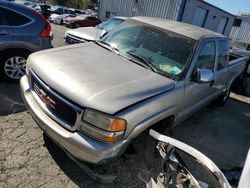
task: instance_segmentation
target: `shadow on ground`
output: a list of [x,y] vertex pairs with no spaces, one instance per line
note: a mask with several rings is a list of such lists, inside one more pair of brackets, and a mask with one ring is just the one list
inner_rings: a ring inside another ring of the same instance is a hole
[[25,106],[23,103],[20,92],[19,85],[20,84],[9,84],[1,83],[0,81],[0,116],[7,115],[20,112],[25,111]]
[[[250,117],[250,104],[231,98],[225,107],[217,107],[213,105],[210,105],[178,126],[173,129],[173,137],[188,144],[201,151],[215,162],[220,168],[227,169],[231,169],[235,167],[242,167],[248,150],[250,145],[250,131],[249,127]],[[60,148],[46,137],[44,139],[48,150],[53,158],[66,175],[80,187],[143,187],[145,186],[141,180],[139,180],[138,175],[141,169],[150,171],[155,175],[159,172],[161,165],[161,159],[158,154],[154,151],[155,141],[149,136],[144,133],[132,142],[130,149],[119,159],[104,165],[96,166],[93,168],[102,173],[108,172],[118,176],[116,180],[111,184],[106,185],[97,183],[84,174],[82,170],[72,161],[67,156]]]

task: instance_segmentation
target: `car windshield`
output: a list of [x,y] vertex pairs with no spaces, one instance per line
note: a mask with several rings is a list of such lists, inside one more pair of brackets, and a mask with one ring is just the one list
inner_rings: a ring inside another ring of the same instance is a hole
[[125,54],[136,59],[145,63],[156,69],[158,73],[169,76],[179,78],[187,65],[188,61],[191,56],[194,49],[196,43],[194,40],[173,32],[163,29],[141,22],[132,19],[126,21],[119,26],[108,34],[102,38],[101,43],[107,44],[121,54]]
[[113,18],[110,19],[96,26],[96,28],[100,29],[105,30],[108,32],[110,31],[115,27],[120,24],[124,21],[123,19]]

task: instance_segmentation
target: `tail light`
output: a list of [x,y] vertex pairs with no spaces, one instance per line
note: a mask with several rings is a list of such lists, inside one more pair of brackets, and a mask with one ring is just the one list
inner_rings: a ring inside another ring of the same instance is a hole
[[49,23],[43,15],[35,10],[33,10],[33,12],[40,16],[45,23],[45,26],[41,32],[40,31],[40,36],[43,37],[51,37],[52,36],[51,27],[50,23]]

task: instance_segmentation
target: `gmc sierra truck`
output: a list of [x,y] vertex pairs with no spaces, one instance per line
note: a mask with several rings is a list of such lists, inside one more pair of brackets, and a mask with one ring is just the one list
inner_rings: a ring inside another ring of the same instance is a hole
[[26,75],[22,77],[20,82],[22,97],[36,122],[45,133],[68,153],[76,158],[90,163],[99,164],[119,157],[125,150],[131,141],[144,131],[155,126],[158,131],[168,126],[173,127],[214,100],[222,106],[228,99],[231,87],[235,80],[241,77],[247,61],[247,57],[229,54],[229,42],[228,38],[220,34],[198,27],[183,23],[161,19],[146,17],[134,17],[125,21],[106,35],[99,41],[73,45],[51,49],[35,53],[29,56],[26,69]]

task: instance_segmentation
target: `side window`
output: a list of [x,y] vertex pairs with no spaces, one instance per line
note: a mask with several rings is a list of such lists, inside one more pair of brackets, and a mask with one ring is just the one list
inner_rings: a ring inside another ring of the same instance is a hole
[[20,26],[26,24],[31,21],[30,19],[22,15],[8,9],[7,9],[0,7],[0,25],[7,26]]
[[68,14],[69,12],[69,10],[68,9],[64,9],[64,13]]
[[200,69],[208,69],[213,71],[214,67],[215,59],[215,53],[216,55],[215,48],[215,42],[211,41],[204,44],[200,52],[200,54],[196,63],[195,68],[195,69],[199,68]]
[[226,67],[227,67],[228,53],[229,48],[228,45],[227,41],[223,40],[219,40],[218,47],[218,63],[217,70],[220,70]]

